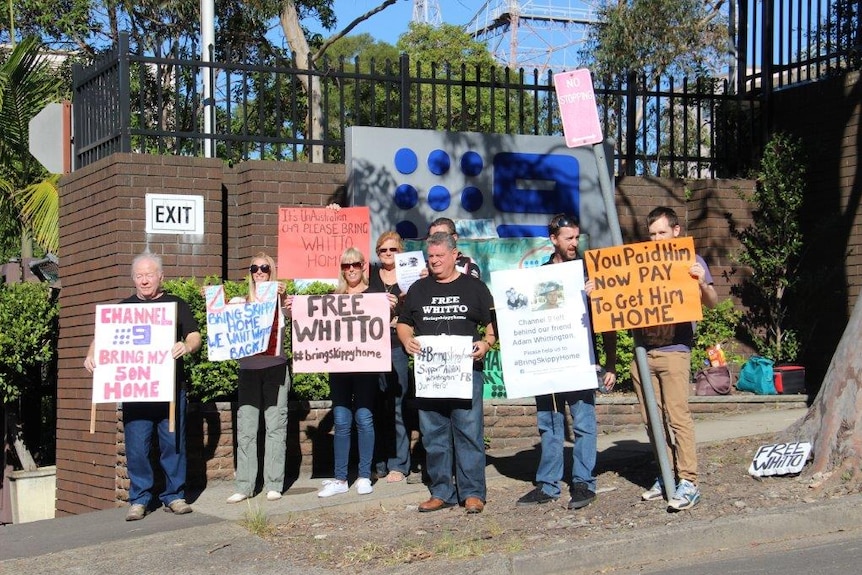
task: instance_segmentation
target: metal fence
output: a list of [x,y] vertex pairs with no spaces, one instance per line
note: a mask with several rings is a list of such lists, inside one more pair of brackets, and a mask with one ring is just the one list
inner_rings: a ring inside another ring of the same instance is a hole
[[[122,35],[117,48],[94,65],[73,68],[76,168],[118,151],[192,155],[210,155],[228,160],[269,159],[344,162],[346,128],[353,125],[554,136],[562,134],[552,72],[420,65],[403,55],[396,62],[326,61],[302,68],[291,60],[254,62],[245,57],[224,57],[222,62],[206,62],[176,53],[147,55],[130,51],[128,35]],[[739,71],[734,82],[741,90],[715,79],[649,81],[633,73],[606,84],[596,78],[596,97],[605,136],[613,141],[616,174],[695,178],[743,176],[755,162],[769,133],[769,96],[773,90],[859,66],[859,0],[740,0]],[[203,102],[202,72],[212,79],[212,102]],[[203,133],[205,105],[213,114],[213,134]]]

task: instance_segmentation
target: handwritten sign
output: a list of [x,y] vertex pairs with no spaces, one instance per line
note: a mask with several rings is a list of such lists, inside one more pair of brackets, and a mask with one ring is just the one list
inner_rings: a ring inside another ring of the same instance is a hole
[[169,402],[174,400],[175,376],[175,362],[171,355],[171,350],[176,340],[176,303],[97,305],[95,321],[95,353],[96,367],[93,373],[92,403],[129,402]]
[[421,346],[421,351],[414,356],[414,375],[416,386],[416,397],[431,398],[471,399],[473,395],[473,361],[472,356],[473,344],[471,336],[437,335],[439,336],[420,336],[416,338]]
[[759,448],[748,470],[749,474],[753,476],[767,476],[800,473],[807,460],[812,447],[810,442],[790,442],[763,446]]
[[493,271],[493,290],[501,350],[501,359],[506,397],[517,398],[560,392],[597,388],[593,340],[589,325],[584,284],[583,261],[573,261],[530,269]]
[[305,278],[337,278],[340,272],[339,268],[341,254],[346,248],[355,247],[363,253],[366,261],[369,261],[370,231],[369,209],[365,207],[343,208],[336,210],[321,208],[298,207],[294,208],[283,207],[279,209],[278,250],[278,278],[284,279]]
[[590,72],[586,69],[578,69],[572,71],[555,74],[553,78],[561,117],[566,144],[569,148],[601,142],[603,138],[601,130],[593,85]]
[[213,361],[222,361],[230,359],[237,359],[263,353],[276,356],[281,344],[281,330],[277,329],[273,338],[273,327],[282,325],[283,321],[278,300],[278,282],[262,282],[257,284],[257,301],[253,302],[225,303],[223,286],[207,286],[206,293],[208,360]]
[[689,269],[695,261],[694,243],[692,237],[679,237],[669,240],[640,243],[586,251],[584,258],[589,276],[595,282],[595,289],[590,297],[593,325],[596,332],[604,332],[702,320],[702,310],[698,283],[689,274]]
[[297,373],[388,372],[391,368],[390,325],[390,304],[386,293],[336,294],[295,296],[292,305],[292,335],[293,371]]

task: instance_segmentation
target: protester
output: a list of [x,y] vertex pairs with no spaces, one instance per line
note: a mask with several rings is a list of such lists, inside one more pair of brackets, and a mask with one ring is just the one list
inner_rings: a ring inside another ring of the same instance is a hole
[[[566,428],[565,408],[568,404],[572,419],[572,429],[574,438],[570,500],[567,505],[568,509],[580,509],[590,504],[596,498],[596,485],[595,468],[597,453],[597,422],[595,406],[595,388],[547,395],[536,396],[537,421],[541,444],[540,460],[536,473],[536,487],[518,500],[516,504],[521,506],[547,503],[559,499],[561,492],[559,482],[563,479],[564,467],[564,444]],[[554,252],[543,265],[553,265],[578,259],[579,223],[576,218],[565,214],[557,214],[551,219],[548,226],[550,239],[554,247]],[[608,391],[612,390],[615,383],[616,343],[616,332],[602,334],[605,357],[605,373],[600,384]],[[560,286],[555,283],[546,287],[546,297],[558,293]],[[555,296],[551,305],[551,299],[539,309],[551,309],[557,306]],[[559,377],[567,377],[564,372]]]
[[[436,219],[429,225],[428,234],[429,237],[435,233],[443,232],[451,235],[456,243],[459,238],[454,221],[449,218],[441,217]],[[481,271],[478,265],[469,257],[458,251],[455,265],[458,272],[469,275],[477,279],[481,279]]]
[[376,435],[380,453],[378,464],[378,477],[385,477],[388,484],[403,481],[410,471],[410,435],[404,420],[405,400],[408,389],[408,359],[396,332],[397,316],[400,311],[402,295],[396,276],[395,254],[403,251],[403,242],[401,237],[396,231],[386,231],[377,238],[375,250],[380,261],[380,266],[372,266],[369,276],[368,293],[384,293],[388,295],[392,311],[391,338],[392,371],[380,375],[380,387],[383,399],[381,409],[375,411]]
[[[132,304],[177,303],[176,341],[171,347],[171,354],[176,363],[175,390],[175,430],[170,430],[170,402],[124,402],[122,408],[126,461],[129,482],[129,509],[125,517],[126,521],[141,520],[151,509],[154,484],[154,473],[149,457],[154,431],[158,439],[160,465],[165,476],[165,487],[158,497],[166,510],[176,514],[186,514],[194,511],[184,498],[187,466],[185,433],[186,427],[186,403],[184,362],[181,357],[198,351],[202,343],[199,327],[187,303],[174,295],[165,293],[162,288],[163,275],[162,260],[149,252],[134,257],[131,268],[131,277],[135,286],[136,293],[118,303]],[[84,363],[85,368],[92,373],[97,366],[94,340],[90,345]]]
[[[639,341],[646,351],[649,373],[664,431],[668,459],[672,462],[677,483],[674,497],[668,501],[668,511],[678,511],[693,508],[699,501],[701,496],[697,481],[697,462],[694,426],[688,403],[690,392],[690,359],[694,338],[694,324],[690,322],[673,324],[641,329],[638,334]],[[650,239],[654,241],[674,239],[679,236],[681,229],[678,216],[671,208],[657,207],[648,214],[647,223]],[[717,304],[718,298],[708,266],[700,256],[695,256],[695,261],[688,270],[692,280],[698,282],[701,303],[711,309]],[[658,449],[650,427],[644,402],[641,375],[634,360],[631,369],[635,391],[641,407],[641,414],[654,449]],[[643,500],[656,500],[663,498],[664,486],[659,477],[650,489],[642,494]]]
[[[427,240],[430,275],[413,284],[407,294],[397,325],[398,337],[408,354],[417,355],[422,348],[416,337],[427,335],[453,335],[470,336],[475,343],[473,350],[472,400],[417,398],[422,441],[426,452],[426,471],[429,478],[431,498],[419,505],[419,512],[433,512],[463,502],[467,513],[480,513],[484,509],[486,494],[484,442],[482,360],[496,340],[491,315],[493,300],[488,288],[479,280],[456,270],[457,246],[454,236],[446,232],[432,233]],[[485,329],[484,338],[478,331],[481,326]],[[453,462],[456,477],[453,483]]]
[[[290,378],[282,344],[284,317],[281,310],[286,304],[287,296],[284,283],[278,282],[278,305],[273,318],[273,330],[268,349],[264,352],[239,359],[238,389],[236,476],[235,480],[236,492],[226,499],[229,504],[237,503],[254,495],[258,473],[258,435],[260,414],[263,410],[265,430],[263,480],[267,500],[274,501],[281,498],[284,486],[286,446],[286,435]],[[264,252],[260,252],[252,258],[249,269],[247,298],[234,298],[230,303],[257,302],[257,283],[269,282],[276,267],[273,259]]]
[[[328,497],[348,492],[347,472],[351,441],[351,429],[355,419],[357,430],[359,461],[356,489],[358,494],[363,495],[372,493],[371,471],[375,440],[373,412],[379,387],[379,373],[330,373],[330,394],[334,419],[334,479],[323,481],[323,487],[318,493],[318,497]],[[348,248],[342,254],[340,260],[341,271],[336,294],[358,294],[367,291],[369,280],[365,272],[366,264],[363,254],[357,248]]]

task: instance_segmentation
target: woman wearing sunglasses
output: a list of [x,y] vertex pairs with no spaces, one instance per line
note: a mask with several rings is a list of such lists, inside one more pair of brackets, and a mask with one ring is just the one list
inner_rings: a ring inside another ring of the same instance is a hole
[[[284,485],[288,402],[290,379],[285,356],[280,344],[285,321],[281,309],[286,303],[285,285],[279,281],[278,290],[280,304],[273,319],[273,332],[268,349],[263,353],[239,359],[238,392],[236,474],[236,492],[227,499],[227,503],[237,503],[253,496],[257,481],[258,461],[258,449],[257,442],[260,411],[264,411],[264,422],[266,430],[264,450],[263,479],[267,500],[273,501],[281,498]],[[258,283],[270,281],[275,268],[273,259],[261,251],[253,257],[249,269],[247,302],[255,302]]]
[[378,449],[378,477],[386,477],[386,483],[400,482],[408,475],[410,468],[410,439],[405,425],[403,405],[408,386],[408,363],[407,356],[395,332],[396,321],[402,299],[396,276],[396,259],[395,254],[403,251],[403,240],[396,231],[386,231],[378,237],[375,250],[380,264],[372,267],[369,277],[369,292],[388,294],[392,312],[391,337],[392,371],[380,375],[380,388],[382,392],[383,406],[377,411]]
[[[378,387],[379,373],[330,373],[330,395],[334,420],[334,479],[323,481],[323,487],[318,493],[318,497],[327,497],[348,492],[347,471],[350,449],[352,424],[356,422],[359,455],[358,476],[356,486],[357,494],[363,495],[372,493],[371,470],[375,438],[373,413]],[[355,248],[349,248],[341,254],[339,282],[335,294],[360,294],[368,289],[368,278],[365,272],[366,264],[363,254]]]

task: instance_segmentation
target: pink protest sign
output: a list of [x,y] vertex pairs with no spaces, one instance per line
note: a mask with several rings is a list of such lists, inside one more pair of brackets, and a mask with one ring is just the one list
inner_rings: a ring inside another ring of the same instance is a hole
[[390,305],[387,293],[333,294],[302,296],[295,296],[292,305],[292,338],[293,372],[300,373],[388,372],[391,368],[390,327]]
[[567,147],[576,147],[601,142],[603,138],[599,121],[597,106],[590,72],[586,68],[557,74],[553,76],[561,116],[563,124],[563,129]]
[[171,355],[171,350],[176,340],[176,303],[96,305],[95,354],[96,367],[93,373],[92,403],[174,401],[175,373],[175,362]]
[[346,248],[354,247],[364,254],[366,262],[369,261],[370,231],[370,213],[368,207],[343,208],[336,210],[324,208],[298,207],[294,208],[280,207],[279,213],[278,246],[278,264],[277,277],[281,279],[314,278],[338,278],[340,271],[339,267],[341,254]]

